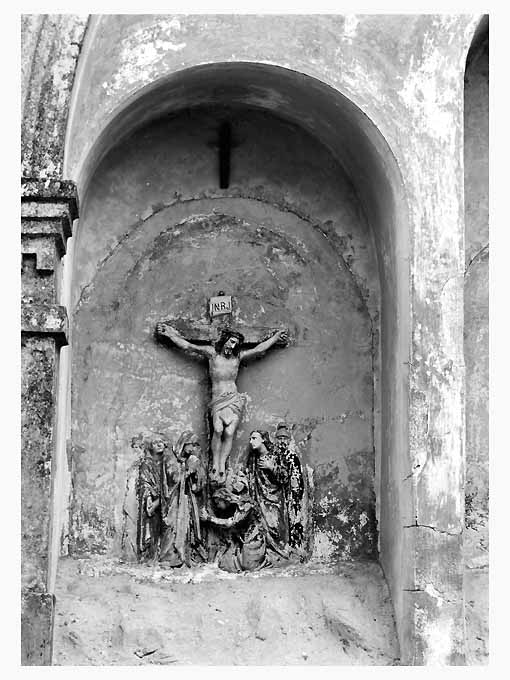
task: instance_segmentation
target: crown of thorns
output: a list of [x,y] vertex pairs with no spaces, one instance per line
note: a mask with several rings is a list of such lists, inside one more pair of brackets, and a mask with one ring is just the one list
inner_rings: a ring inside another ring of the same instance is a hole
[[239,346],[244,343],[245,339],[243,334],[237,331],[229,329],[224,329],[222,332],[216,345],[217,349],[221,349],[227,340],[232,337],[237,339],[239,342]]

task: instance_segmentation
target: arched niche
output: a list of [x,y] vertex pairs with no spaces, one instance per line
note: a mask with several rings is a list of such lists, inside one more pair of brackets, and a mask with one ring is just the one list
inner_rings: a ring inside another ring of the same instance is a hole
[[[404,563],[405,540],[401,518],[411,514],[411,490],[401,484],[408,470],[407,452],[408,440],[409,277],[409,241],[407,209],[402,180],[395,158],[382,135],[366,115],[339,91],[317,80],[286,68],[256,63],[217,63],[198,66],[173,73],[138,91],[115,111],[76,172],[82,203],[82,216],[75,240],[75,266],[71,310],[94,295],[94,275],[99,264],[106,271],[121,246],[130,249],[130,240],[165,218],[165,211],[172,211],[183,196],[176,185],[169,186],[165,200],[152,202],[149,189],[137,212],[127,201],[125,218],[113,224],[108,219],[108,190],[103,194],[104,218],[96,211],[93,221],[97,227],[94,239],[85,239],[87,212],[93,204],[94,183],[110,157],[128,152],[130,141],[138,144],[145,131],[155,131],[158,125],[169,125],[183,115],[194,115],[199,111],[249,111],[291,127],[313,142],[325,157],[329,156],[343,178],[340,192],[349,193],[350,210],[359,209],[358,224],[367,226],[364,247],[373,249],[373,257],[350,267],[348,248],[326,212],[318,215],[302,207],[294,217],[309,224],[309,233],[318,238],[335,242],[346,285],[358,287],[364,276],[372,282],[360,306],[366,328],[370,327],[370,353],[372,361],[369,391],[372,401],[370,428],[376,474],[373,488],[377,501],[380,559],[391,589],[398,623],[403,616],[402,587],[409,564]],[[199,199],[210,203],[200,208],[199,215],[214,216],[214,201],[226,201],[221,191],[211,191],[199,197],[196,193],[185,198],[189,204]],[[78,531],[108,533],[112,528],[103,526],[101,517],[88,517]],[[153,227],[162,234],[182,223],[190,216],[182,215]],[[238,194],[228,199],[268,203],[263,196]],[[230,204],[222,208],[221,213],[240,220]],[[93,472],[99,479],[105,472],[101,465]],[[74,361],[88,361],[91,357],[81,354]],[[277,226],[279,219],[274,215],[267,218]],[[255,220],[253,228],[268,226]],[[279,209],[292,212],[280,202]],[[73,347],[81,338],[73,337]],[[68,151],[74,140],[68,138]],[[378,554],[371,547],[370,557]],[[114,172],[109,181],[117,181]],[[78,460],[80,443],[76,442]]]

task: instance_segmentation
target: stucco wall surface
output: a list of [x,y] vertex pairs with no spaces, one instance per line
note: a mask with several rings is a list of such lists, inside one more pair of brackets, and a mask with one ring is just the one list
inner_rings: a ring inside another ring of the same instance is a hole
[[488,663],[489,601],[489,527],[488,523],[489,503],[489,189],[489,96],[488,21],[484,31],[480,25],[469,53],[466,67],[464,123],[465,127],[465,198],[466,260],[464,302],[464,346],[466,370],[466,527],[464,540],[467,638],[469,663]]
[[[456,52],[459,37],[466,45],[469,38],[462,33],[474,22],[469,16],[421,15],[325,15],[291,16],[233,15],[104,15],[92,17],[80,66],[80,81],[70,123],[70,144],[66,161],[66,172],[73,178],[78,176],[81,164],[106,123],[127,99],[162,77],[199,64],[222,62],[254,62],[279,65],[317,78],[344,93],[374,120],[391,144],[407,146],[407,135],[413,128],[398,116],[408,108],[424,109],[434,104],[422,95],[432,94],[427,89],[439,86],[443,94],[435,103],[436,110],[430,124],[439,125],[450,72],[448,68],[437,85],[433,78],[419,78],[419,74],[432,73],[439,64],[435,52],[441,49],[441,40],[451,44],[450,53]],[[413,102],[416,89],[423,93]]]
[[488,265],[489,258],[488,171],[489,166],[488,149],[488,47],[487,40],[471,55],[466,72],[465,105],[465,193],[466,215],[465,333],[466,387],[466,445],[467,467],[466,476],[467,526],[485,523],[488,507]]
[[375,557],[377,550],[375,515],[373,415],[373,353],[372,322],[366,302],[377,299],[374,253],[360,207],[344,172],[327,151],[299,129],[261,113],[238,110],[230,113],[237,142],[232,151],[231,185],[219,191],[214,115],[202,110],[143,129],[109,156],[95,175],[84,202],[78,235],[74,283],[73,340],[73,485],[71,551],[119,553],[123,499],[128,468],[134,457],[129,441],[139,430],[166,431],[173,441],[190,425],[200,434],[205,449],[208,436],[204,417],[209,396],[206,367],[156,343],[153,335],[156,322],[169,316],[207,323],[207,299],[222,289],[235,296],[235,322],[250,326],[289,327],[294,338],[291,347],[275,352],[241,370],[238,388],[248,395],[247,411],[240,428],[233,460],[242,458],[251,428],[274,428],[282,419],[292,424],[303,461],[315,470],[316,557]]
[[65,139],[70,101],[78,59],[88,19],[88,15],[51,15],[35,14],[21,16],[21,95],[22,119],[21,128],[22,176],[43,179],[62,179]]
[[25,339],[22,345],[21,359],[22,365],[22,379],[21,392],[22,418],[21,425],[23,450],[21,496],[24,513],[22,520],[22,586],[34,590],[44,590],[46,586],[48,563],[48,555],[47,548],[50,530],[50,495],[52,456],[52,429],[54,425],[53,392],[54,388],[56,356],[55,344],[52,338],[31,337]]

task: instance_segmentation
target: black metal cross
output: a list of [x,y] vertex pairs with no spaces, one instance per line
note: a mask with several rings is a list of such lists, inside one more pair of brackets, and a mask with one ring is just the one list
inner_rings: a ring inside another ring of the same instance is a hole
[[221,189],[225,189],[229,187],[230,175],[230,158],[232,145],[231,130],[231,124],[228,122],[222,122],[219,128],[218,133],[219,168],[220,186]]

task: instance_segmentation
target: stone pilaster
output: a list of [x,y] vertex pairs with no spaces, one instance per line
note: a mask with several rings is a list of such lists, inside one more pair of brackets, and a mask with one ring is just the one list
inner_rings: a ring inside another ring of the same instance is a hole
[[22,269],[21,349],[22,364],[21,389],[22,416],[21,433],[21,467],[22,537],[21,548],[22,568],[21,661],[23,665],[51,665],[54,598],[47,588],[49,547],[51,524],[52,465],[55,445],[58,364],[60,347],[67,343],[67,316],[65,308],[59,305],[61,262],[77,211],[76,189],[73,182],[22,179],[21,237]]

